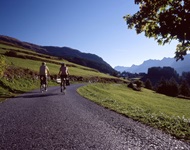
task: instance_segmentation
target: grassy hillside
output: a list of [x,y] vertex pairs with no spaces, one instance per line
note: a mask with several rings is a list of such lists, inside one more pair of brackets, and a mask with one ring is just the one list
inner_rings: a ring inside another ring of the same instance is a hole
[[163,130],[168,133],[172,134],[178,138],[184,139],[190,142],[190,101],[188,100],[178,98],[170,97],[160,94],[158,94],[153,91],[145,89],[142,89],[142,91],[135,91],[129,88],[123,84],[90,84],[86,86],[79,88],[78,92],[85,97],[103,106],[118,112],[136,120],[140,121],[144,123]]
[[29,51],[25,49],[20,48],[6,45],[2,44],[0,44],[0,54],[4,54],[9,51],[15,51],[17,55],[17,56],[14,57],[6,56],[8,66],[9,65],[14,65],[23,68],[27,68],[34,71],[38,71],[42,61],[48,62],[47,63],[47,64],[51,72],[51,74],[57,74],[61,65],[59,64],[63,62],[66,63],[69,68],[70,72],[71,75],[88,77],[97,76],[102,77],[113,78],[115,77],[112,77],[103,73],[101,73],[97,70],[79,65],[69,62],[63,59],[61,59],[61,60],[56,57],[50,56],[44,54],[40,54],[35,52]]
[[94,54],[88,53],[84,53],[78,50],[72,48],[66,47],[48,46],[42,46],[31,43],[25,42],[15,38],[2,35],[0,35],[0,43],[6,45],[13,46],[19,48],[26,49],[29,51],[37,52],[41,54],[46,54],[59,57],[60,58],[62,58],[74,63],[77,64],[88,67],[96,69],[104,73],[108,73],[112,75],[114,75],[118,73],[107,63],[100,57]]
[[[118,81],[120,80],[116,78],[105,74],[98,71],[94,69],[78,65],[59,58],[42,54],[25,49],[17,47],[15,47],[3,44],[0,44],[0,55],[3,55],[6,63],[6,68],[4,71],[3,76],[0,77],[0,81],[1,85],[0,90],[0,98],[1,100],[6,98],[7,97],[14,96],[15,94],[24,92],[32,89],[39,88],[39,80],[37,79],[38,75],[39,68],[43,60],[44,61],[45,61],[50,70],[51,78],[51,79],[56,78],[57,75],[59,71],[60,65],[62,62],[66,63],[69,68],[70,75],[71,81],[75,82],[76,81],[84,81],[86,82],[91,81],[91,82],[98,81],[108,81],[112,80],[114,81]],[[57,85],[52,79],[50,83],[51,84]]]

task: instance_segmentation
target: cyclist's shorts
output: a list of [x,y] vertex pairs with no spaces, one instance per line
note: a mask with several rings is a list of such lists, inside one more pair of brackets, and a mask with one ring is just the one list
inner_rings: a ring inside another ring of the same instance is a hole
[[44,75],[40,75],[40,78],[41,84],[47,84],[47,77]]
[[69,75],[62,75],[60,76],[62,81],[66,79],[68,76]]

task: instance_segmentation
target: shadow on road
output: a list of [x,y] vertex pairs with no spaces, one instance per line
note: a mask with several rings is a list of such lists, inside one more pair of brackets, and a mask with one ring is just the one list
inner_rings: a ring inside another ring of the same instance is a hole
[[32,93],[34,94],[22,95],[15,97],[18,98],[33,98],[42,97],[46,97],[50,96],[59,95],[55,93]]

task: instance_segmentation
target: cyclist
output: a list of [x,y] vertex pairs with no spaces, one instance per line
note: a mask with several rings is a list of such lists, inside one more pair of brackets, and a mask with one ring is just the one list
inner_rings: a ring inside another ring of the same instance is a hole
[[66,78],[68,78],[69,73],[68,68],[65,63],[62,63],[58,74],[61,78],[61,84],[60,82],[61,92],[63,92],[63,87],[65,91],[66,87]]
[[47,75],[50,75],[49,69],[44,61],[43,63],[42,61],[42,65],[41,65],[39,70],[40,82],[40,89],[44,83],[45,86],[45,88],[44,86],[46,92],[47,90]]

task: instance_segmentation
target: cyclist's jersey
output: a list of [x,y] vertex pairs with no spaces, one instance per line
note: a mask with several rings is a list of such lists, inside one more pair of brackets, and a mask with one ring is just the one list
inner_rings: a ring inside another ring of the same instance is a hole
[[64,66],[63,65],[60,69],[61,73],[61,75],[68,75],[68,68]]
[[47,66],[43,65],[40,67],[39,74],[40,75],[48,76],[47,75],[48,71],[49,73],[49,68]]

